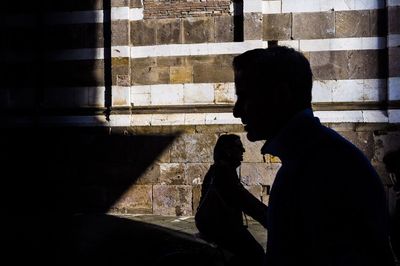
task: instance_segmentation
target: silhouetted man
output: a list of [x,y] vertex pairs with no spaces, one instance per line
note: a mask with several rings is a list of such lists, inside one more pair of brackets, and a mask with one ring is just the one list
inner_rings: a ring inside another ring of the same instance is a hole
[[277,174],[270,193],[267,221],[268,236],[266,258],[266,266],[288,265],[373,266],[394,265],[393,258],[388,241],[387,212],[383,187],[380,179],[368,160],[356,147],[332,130],[323,126],[313,114],[311,106],[312,73],[308,60],[300,53],[290,48],[277,46],[266,49],[257,49],[246,52],[234,58],[233,62],[237,99],[234,109],[234,116],[242,119],[249,141],[267,140],[262,149],[262,154],[269,154],[279,157],[282,162],[282,166]]
[[256,265],[261,266],[265,258],[265,254],[262,247],[247,229],[243,223],[243,217],[242,213],[248,214],[264,226],[266,226],[266,221],[267,207],[259,200],[243,187],[239,179],[236,170],[240,165],[243,158],[244,148],[239,136],[232,134],[227,134],[220,136],[214,148],[214,163],[210,168],[205,177],[202,186],[202,193],[198,210],[195,217],[196,225],[204,239],[215,243],[220,247],[230,251],[234,256],[229,265]]

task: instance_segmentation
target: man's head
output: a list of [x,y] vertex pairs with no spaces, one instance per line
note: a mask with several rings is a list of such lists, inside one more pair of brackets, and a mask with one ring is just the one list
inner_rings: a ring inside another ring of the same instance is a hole
[[243,154],[245,150],[239,136],[232,134],[224,134],[219,137],[216,144],[214,148],[214,161],[219,162],[223,161],[231,164],[238,167],[243,159]]
[[250,141],[269,139],[275,136],[282,127],[298,112],[311,106],[312,72],[308,61],[303,54],[287,47],[278,46],[265,49],[256,49],[248,51],[234,58],[233,65],[235,76],[235,82],[237,98],[233,113],[235,117],[240,117],[248,134],[247,136]]

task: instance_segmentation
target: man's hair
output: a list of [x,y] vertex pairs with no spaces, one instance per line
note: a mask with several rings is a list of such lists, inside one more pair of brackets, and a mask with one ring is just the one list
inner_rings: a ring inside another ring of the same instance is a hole
[[307,108],[311,107],[312,72],[309,62],[303,54],[291,48],[283,46],[277,46],[264,49],[256,49],[248,51],[235,57],[233,61],[233,66],[235,73],[235,82],[237,86],[242,86],[256,93],[261,96],[265,93],[267,95],[269,89],[279,88],[279,86],[286,85],[295,98],[298,104],[297,108]]
[[219,137],[215,146],[213,155],[214,161],[218,161],[223,159],[227,159],[227,150],[228,150],[233,146],[234,146],[236,141],[241,139],[238,135],[232,134],[224,134]]

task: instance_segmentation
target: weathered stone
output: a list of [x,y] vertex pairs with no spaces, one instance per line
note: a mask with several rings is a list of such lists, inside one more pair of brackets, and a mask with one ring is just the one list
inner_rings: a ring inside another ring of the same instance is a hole
[[375,150],[373,160],[376,163],[383,162],[383,158],[388,152],[395,151],[395,150],[400,148],[400,133],[398,132],[376,132],[374,135],[374,144]]
[[185,166],[185,176],[189,183],[189,184],[196,185],[202,184],[203,180],[211,165],[211,163],[186,163]]
[[388,7],[388,30],[389,34],[400,34],[400,6],[395,6],[391,7]]
[[244,128],[243,125],[235,124],[237,125],[196,125],[196,132],[199,133],[219,133],[240,132],[244,132]]
[[351,11],[335,12],[336,18],[335,26],[336,32],[336,36],[341,38],[346,37],[366,37],[370,36],[370,14],[369,10],[362,10],[360,11]]
[[186,67],[170,67],[170,83],[174,84],[187,83],[192,83],[193,81],[193,68],[188,66]]
[[215,103],[229,103],[233,104],[234,103],[236,98],[235,95],[235,90],[234,86],[230,83],[216,83],[214,86],[215,99]]
[[386,36],[388,31],[387,23],[388,23],[387,17],[387,13],[385,9],[379,9],[377,10],[370,10],[370,24],[371,36]]
[[323,51],[321,52],[314,52],[310,53],[310,62],[314,77],[317,80],[345,79],[348,79],[349,74],[348,73],[347,64],[348,62],[347,57],[347,53],[342,51]]
[[176,67],[180,67],[188,65],[187,62],[187,58],[189,57],[183,56],[167,56],[165,57],[158,57],[157,60],[157,65],[161,67],[161,66]]
[[374,141],[373,137],[372,132],[362,132],[347,131],[343,132],[337,132],[339,133],[344,137],[351,142],[356,146],[364,153],[367,158],[371,160],[374,154]]
[[263,157],[261,153],[261,148],[264,144],[264,141],[262,141],[252,142],[247,139],[247,133],[242,133],[238,135],[241,137],[241,140],[246,151],[245,152],[243,156],[243,162],[252,162],[250,163],[257,162],[264,162]]
[[314,13],[311,12],[307,13],[293,13],[293,25],[292,29],[293,31],[292,35],[293,39],[313,39],[334,38],[335,34],[335,17],[334,12],[316,12]]
[[253,163],[242,163],[241,170],[241,179],[245,185],[249,186],[254,185],[270,185],[272,184],[276,174],[280,167],[280,164]]
[[388,64],[389,68],[388,71],[389,77],[399,77],[400,75],[400,63],[399,65],[400,59],[400,47],[393,47],[388,49]]
[[255,197],[265,204],[268,204],[269,196],[267,193],[267,191],[266,186],[258,185],[253,185],[251,186],[245,186],[246,189]]
[[188,180],[185,176],[184,164],[180,163],[161,163],[160,166],[160,184],[167,185],[187,185],[191,183]]
[[147,167],[143,173],[138,173],[139,176],[136,182],[138,184],[157,184],[160,178],[160,165],[157,163],[153,163],[148,167]]
[[217,138],[216,134],[192,134],[188,135],[184,135],[180,137],[175,141],[171,147],[171,162],[193,162],[208,163],[213,162],[212,155],[214,146],[216,142]]
[[179,19],[160,19],[158,20],[157,29],[157,44],[177,44],[182,43],[181,30],[181,24]]
[[130,76],[131,75],[116,75],[116,82],[117,86],[129,86],[131,85]]
[[193,213],[193,215],[195,215],[200,202],[201,196],[201,185],[195,185],[193,186],[192,195]]
[[142,0],[130,0],[130,7],[133,8],[141,8],[143,7],[142,2]]
[[135,21],[131,21],[131,43],[133,46],[154,45],[156,44],[156,34],[157,20],[139,20]]
[[[351,79],[364,79],[381,78],[385,78],[387,74],[387,58],[386,51],[382,50],[360,50],[356,51],[347,51],[347,55],[348,61],[347,65],[349,77]],[[372,65],[371,62],[375,62]]]
[[244,16],[244,39],[247,40],[260,40],[264,37],[262,35],[263,33],[263,15],[260,13],[245,13]]
[[269,155],[268,156],[267,162],[268,161],[271,163],[281,163],[281,160],[279,159],[280,158],[275,156]]
[[175,186],[171,185],[153,185],[153,213],[157,215],[168,215],[185,216],[192,215],[192,186],[180,185]]
[[233,18],[230,16],[222,16],[218,17],[214,17],[215,29],[215,34],[214,39],[215,37],[215,42],[232,42],[234,37],[233,26]]
[[198,83],[212,83],[233,82],[234,80],[233,70],[232,67],[214,65],[210,65],[205,67],[204,65],[195,65],[193,68],[193,82]]
[[183,21],[184,35],[184,43],[201,43],[214,42],[214,22],[213,18],[187,18]]
[[291,33],[292,25],[292,14],[287,13],[285,14],[267,14],[263,16],[263,40],[290,40],[292,32]]
[[149,213],[149,214],[153,212],[152,195],[152,185],[133,185],[126,191],[118,201],[111,209],[118,212],[127,213]]
[[117,21],[112,21],[111,26],[111,45],[116,46],[122,46],[129,45],[130,40],[129,39],[129,21],[127,20],[119,20]]
[[128,7],[130,3],[130,0],[112,0],[114,1],[109,1],[111,2],[111,6],[114,7]]

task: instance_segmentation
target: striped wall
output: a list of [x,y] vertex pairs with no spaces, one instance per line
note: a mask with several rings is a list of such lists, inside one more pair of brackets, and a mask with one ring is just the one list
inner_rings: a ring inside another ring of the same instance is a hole
[[[243,7],[231,6],[228,13],[212,13],[162,18],[145,17],[146,1],[111,1],[110,10],[104,8],[103,1],[59,1],[41,15],[11,14],[5,18],[11,43],[24,45],[3,53],[2,59],[7,64],[11,74],[6,76],[0,94],[2,106],[11,112],[40,105],[44,114],[49,112],[73,118],[67,121],[78,121],[77,124],[110,124],[102,119],[90,119],[101,115],[109,101],[108,107],[112,107],[111,118],[116,119],[112,125],[168,125],[220,123],[224,124],[237,123],[229,111],[235,101],[231,61],[234,56],[247,50],[276,44],[287,45],[303,52],[310,61],[314,75],[313,105],[322,120],[328,122],[399,122],[400,82],[399,51],[400,33],[398,20],[400,7],[398,1],[293,0],[267,1],[258,0],[244,1]],[[34,45],[24,42],[24,38],[32,27],[38,30],[43,38],[39,45],[42,49],[38,56]],[[235,42],[235,30],[238,26],[234,14],[243,14],[243,41]],[[39,64],[42,75],[39,81],[29,70],[39,55],[43,57]],[[233,8],[242,8],[241,13]],[[26,75],[21,79],[21,71]]]

